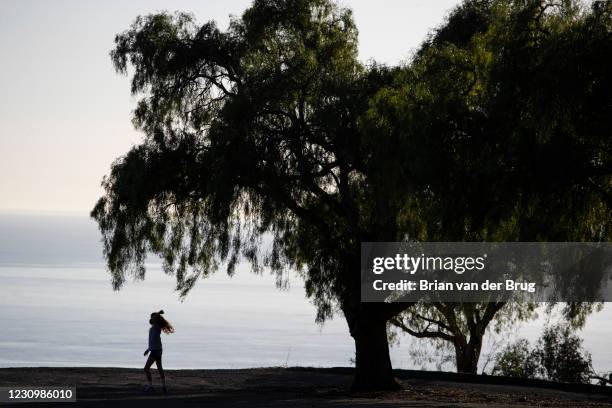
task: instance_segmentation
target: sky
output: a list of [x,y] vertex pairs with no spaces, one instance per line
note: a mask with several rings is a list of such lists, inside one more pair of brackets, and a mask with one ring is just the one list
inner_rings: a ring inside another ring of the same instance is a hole
[[[87,214],[102,194],[101,182],[112,162],[141,141],[141,135],[132,128],[131,115],[137,99],[130,95],[129,78],[115,73],[108,55],[116,34],[127,29],[136,16],[163,10],[193,11],[199,22],[215,19],[223,29],[227,25],[230,15],[239,15],[250,4],[250,0],[118,0],[96,1],[64,0],[3,0],[0,15],[0,212],[37,212]],[[439,25],[458,0],[344,0],[340,4],[352,8],[359,33],[360,59],[395,65],[407,59],[431,29]]]

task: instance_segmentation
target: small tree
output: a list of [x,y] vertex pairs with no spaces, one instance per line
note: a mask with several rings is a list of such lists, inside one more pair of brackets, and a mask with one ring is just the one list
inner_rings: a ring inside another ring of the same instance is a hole
[[593,372],[592,365],[591,355],[582,349],[582,340],[574,333],[569,325],[559,325],[547,327],[538,341],[533,354],[540,367],[539,368],[542,377],[552,381],[582,383],[588,383]]
[[428,339],[437,342],[447,343],[453,348],[455,357],[455,365],[458,372],[469,373],[476,373],[485,335],[488,330],[493,330],[498,333],[511,327],[516,321],[529,319],[535,316],[535,304],[514,302],[510,303],[501,302],[479,303],[457,303],[438,302],[434,303],[420,303],[415,307],[411,308],[392,319],[391,324],[399,328],[406,333],[417,338]]
[[496,355],[496,361],[492,374],[512,377],[529,378],[539,377],[550,381],[580,383],[589,383],[594,376],[592,367],[591,354],[582,349],[582,339],[577,336],[570,324],[565,323],[546,327],[543,333],[536,343],[534,348],[530,349],[528,341],[523,338],[509,345],[501,352]]
[[508,345],[500,352],[495,357],[495,364],[492,370],[492,375],[498,375],[519,378],[535,378],[538,373],[538,365],[531,349],[529,343],[526,339],[520,339],[514,343]]

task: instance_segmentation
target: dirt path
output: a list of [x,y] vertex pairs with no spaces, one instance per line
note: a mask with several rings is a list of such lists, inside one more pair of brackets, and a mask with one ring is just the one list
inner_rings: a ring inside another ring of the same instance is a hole
[[[144,376],[141,370],[114,368],[15,368],[0,370],[0,386],[51,385],[77,385],[77,403],[63,404],[72,407],[165,407],[287,407],[294,408],[317,407],[474,407],[482,408],[507,407],[612,407],[612,393],[600,393],[597,388],[571,392],[539,386],[504,385],[497,379],[482,377],[463,377],[450,374],[398,371],[396,375],[406,389],[398,392],[358,394],[347,391],[352,376],[351,369],[269,368],[238,370],[167,370],[169,393],[165,396],[158,391],[153,394],[143,394],[142,387]],[[61,404],[18,404],[19,407],[47,407]]]

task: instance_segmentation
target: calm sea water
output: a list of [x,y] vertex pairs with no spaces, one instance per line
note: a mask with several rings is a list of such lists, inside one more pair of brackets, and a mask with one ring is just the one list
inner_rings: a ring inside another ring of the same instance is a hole
[[[147,348],[148,316],[153,311],[164,309],[167,317],[175,325],[176,333],[162,338],[164,345],[164,363],[169,368],[238,368],[268,366],[349,366],[354,355],[354,347],[343,318],[339,316],[321,326],[314,323],[315,309],[305,297],[302,282],[294,277],[288,290],[278,290],[271,275],[252,275],[245,264],[232,279],[221,273],[200,281],[183,302],[174,290],[174,278],[163,273],[158,265],[150,264],[145,281],[127,283],[121,291],[113,291],[103,263],[97,227],[88,217],[67,216],[0,214],[0,367],[35,366],[100,366],[141,367],[144,360],[142,353]],[[612,352],[610,345],[612,314],[607,307],[603,312],[592,316],[581,334],[585,339],[585,346],[592,354],[596,371],[612,370]],[[398,368],[434,368],[435,364],[414,360],[408,351],[418,347],[428,354],[431,350],[418,340],[401,337],[399,346],[392,348],[393,365]],[[534,339],[540,334],[544,318],[523,325],[510,335],[490,337],[482,359],[504,340],[520,337]]]

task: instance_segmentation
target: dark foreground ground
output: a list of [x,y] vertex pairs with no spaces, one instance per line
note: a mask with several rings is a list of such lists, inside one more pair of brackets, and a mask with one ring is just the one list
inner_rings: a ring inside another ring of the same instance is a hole
[[[142,370],[114,368],[0,368],[0,386],[77,385],[77,403],[17,404],[22,407],[45,407],[65,405],[71,407],[217,407],[222,408],[245,407],[285,407],[294,408],[317,407],[480,407],[612,407],[612,387],[558,385],[539,381],[519,381],[494,377],[397,370],[396,376],[404,386],[405,390],[391,393],[350,393],[349,388],[353,369],[345,368],[270,368],[235,370],[167,370],[169,394],[143,394],[142,389],[144,377]],[[158,383],[154,376],[154,384]]]

